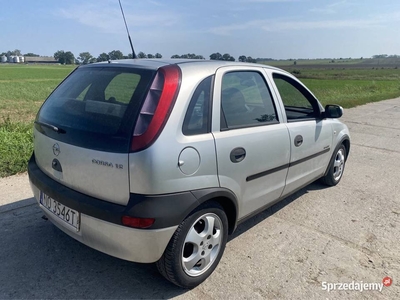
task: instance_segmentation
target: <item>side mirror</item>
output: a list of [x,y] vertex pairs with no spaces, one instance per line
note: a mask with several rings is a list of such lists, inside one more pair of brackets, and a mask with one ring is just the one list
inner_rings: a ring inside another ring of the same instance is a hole
[[337,105],[326,105],[325,108],[324,117],[327,118],[340,118],[343,114],[343,109],[341,106]]

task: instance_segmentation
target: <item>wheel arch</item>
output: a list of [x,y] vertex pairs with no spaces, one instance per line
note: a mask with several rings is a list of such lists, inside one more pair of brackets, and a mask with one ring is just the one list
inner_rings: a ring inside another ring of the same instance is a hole
[[347,161],[348,156],[350,151],[350,139],[348,135],[346,135],[341,138],[341,139],[337,144],[337,145],[332,153],[332,155],[329,163],[323,176],[326,176],[332,166],[333,165],[335,156],[339,149],[342,145],[345,147],[346,151],[345,161]]
[[348,137],[344,138],[341,142],[341,144],[343,144],[346,150],[346,155],[345,159],[347,162],[348,155],[349,157],[350,149],[350,141]]
[[232,234],[236,228],[237,224],[238,206],[237,198],[232,191],[226,189],[220,188],[214,188],[210,189],[205,189],[194,191],[192,191],[193,195],[197,198],[199,206],[207,202],[214,201],[220,204],[225,212],[227,216],[228,220],[228,233]]

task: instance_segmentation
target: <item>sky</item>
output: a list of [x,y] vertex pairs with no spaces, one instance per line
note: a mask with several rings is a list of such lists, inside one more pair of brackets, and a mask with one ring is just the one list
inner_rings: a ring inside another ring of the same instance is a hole
[[[121,0],[136,53],[140,51],[147,53],[161,53],[165,59],[175,54],[195,53],[208,59],[213,52],[228,53],[236,58],[241,55],[277,59],[370,57],[376,54],[400,54],[400,0],[394,0],[214,0],[138,0],[134,1]],[[119,5],[117,0],[48,0],[32,1],[22,0],[15,2],[0,0],[0,52],[19,49],[24,53],[31,52],[50,57],[58,50],[71,51],[77,56],[86,50],[96,57],[101,53],[119,49],[126,55],[131,52]]]

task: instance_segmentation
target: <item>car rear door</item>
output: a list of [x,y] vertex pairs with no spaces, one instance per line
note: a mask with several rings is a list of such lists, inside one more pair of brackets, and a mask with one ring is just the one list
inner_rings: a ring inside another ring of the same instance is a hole
[[299,81],[284,73],[275,70],[270,72],[274,82],[277,95],[281,99],[281,103],[284,107],[290,138],[290,145],[291,149],[290,164],[283,196],[289,194],[295,190],[310,183],[323,174],[327,167],[332,151],[332,129],[330,124],[325,120],[320,117],[321,106],[316,99]]
[[239,220],[278,199],[282,193],[288,168],[290,156],[290,148],[289,135],[286,125],[280,121],[283,117],[280,110],[272,96],[263,69],[256,67],[222,67],[216,71],[213,100],[213,121],[212,130],[215,140],[217,157],[219,185],[233,191],[239,200]]

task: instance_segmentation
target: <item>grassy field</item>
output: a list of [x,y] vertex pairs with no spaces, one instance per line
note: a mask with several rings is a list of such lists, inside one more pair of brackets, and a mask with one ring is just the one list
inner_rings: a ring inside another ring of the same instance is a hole
[[[26,170],[26,165],[32,151],[32,125],[36,114],[42,103],[56,86],[73,70],[75,66],[21,65],[14,65],[0,64],[0,177],[12,175]],[[276,61],[278,66],[292,73],[307,85],[323,104],[338,104],[347,108],[352,107],[370,102],[393,98],[400,96],[400,62],[397,68],[397,61],[390,62],[386,61],[354,60],[342,60],[341,64],[328,62],[331,60],[311,60],[297,61],[295,66],[292,61]],[[265,63],[272,65],[271,61]]]
[[61,66],[25,65],[18,65],[6,64],[0,66],[0,118],[9,117],[12,122],[29,122],[33,120],[38,110],[43,102],[52,91],[74,68],[74,66]]
[[372,102],[393,98],[400,96],[400,69],[392,68],[368,69],[364,68],[358,69],[345,68],[337,69],[317,69],[307,68],[299,69],[287,68],[285,69],[298,77],[315,95],[324,105],[329,104],[338,104],[346,108],[348,108]]
[[388,57],[386,58],[350,58],[328,59],[302,59],[280,60],[274,60],[258,61],[261,63],[267,64],[272,66],[281,67],[302,66],[307,67],[314,68],[312,67],[323,68],[329,67],[334,68],[344,67],[361,68],[368,68],[373,67],[377,68],[384,67],[400,67],[400,58],[396,57]]
[[42,103],[56,86],[72,71],[74,67],[66,66],[6,65],[0,65],[0,177],[8,176],[14,174],[25,171],[27,162],[32,152],[32,125],[36,114]]

